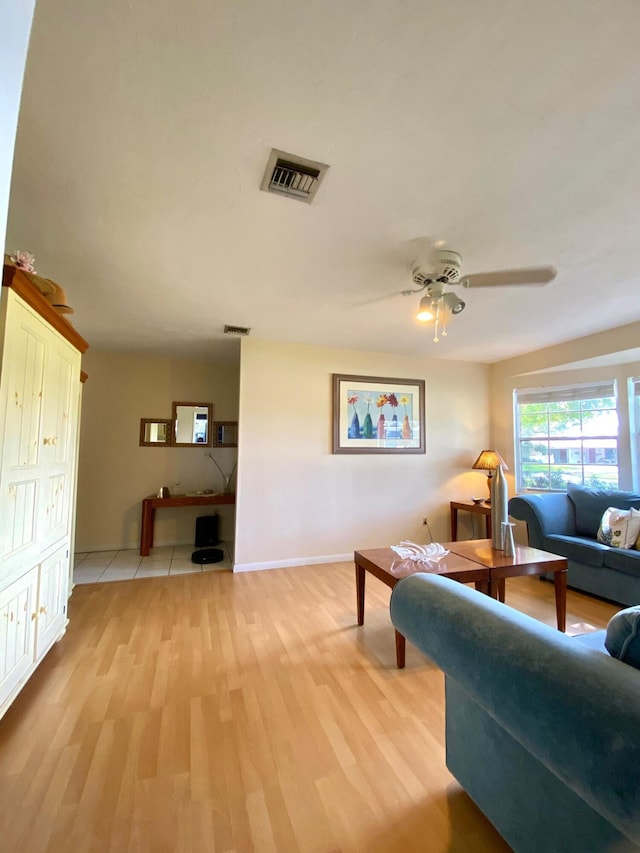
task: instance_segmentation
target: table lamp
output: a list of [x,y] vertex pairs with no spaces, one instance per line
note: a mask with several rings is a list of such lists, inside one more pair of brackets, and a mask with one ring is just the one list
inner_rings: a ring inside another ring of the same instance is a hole
[[483,450],[479,455],[472,467],[473,469],[488,470],[487,482],[489,493],[489,497],[485,500],[486,504],[491,502],[491,482],[494,475],[494,471],[500,464],[504,470],[510,470],[498,452],[491,450]]

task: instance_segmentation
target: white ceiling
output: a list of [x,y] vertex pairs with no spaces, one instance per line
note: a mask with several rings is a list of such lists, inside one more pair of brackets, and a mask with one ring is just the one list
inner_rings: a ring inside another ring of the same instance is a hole
[[[223,346],[236,352],[238,339],[221,338],[224,323],[250,326],[255,337],[341,347],[490,362],[640,319],[636,272],[640,269],[640,6],[633,0],[583,2],[547,0],[238,0],[102,0],[39,0],[35,14],[17,142],[6,248],[33,251],[38,272],[61,283],[75,312],[73,323],[94,347],[137,349],[198,357],[217,356]],[[436,346],[430,329],[413,320],[419,297],[381,297],[411,285],[405,243],[425,235],[461,252],[465,273],[547,264],[557,267],[557,279],[545,288],[463,290],[467,310],[451,321],[448,337]],[[277,148],[331,165],[311,206],[258,190],[271,148]]]

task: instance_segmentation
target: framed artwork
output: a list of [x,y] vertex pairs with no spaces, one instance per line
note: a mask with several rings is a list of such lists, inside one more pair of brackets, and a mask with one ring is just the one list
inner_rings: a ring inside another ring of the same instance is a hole
[[333,453],[425,453],[425,384],[424,380],[333,374],[332,409],[333,431]]

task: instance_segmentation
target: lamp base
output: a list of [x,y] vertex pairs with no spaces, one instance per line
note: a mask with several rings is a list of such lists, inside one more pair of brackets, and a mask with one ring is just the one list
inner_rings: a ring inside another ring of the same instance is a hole
[[491,491],[492,481],[494,474],[493,470],[490,470],[487,476],[487,483],[489,495],[485,502],[485,503],[490,504],[491,502]]

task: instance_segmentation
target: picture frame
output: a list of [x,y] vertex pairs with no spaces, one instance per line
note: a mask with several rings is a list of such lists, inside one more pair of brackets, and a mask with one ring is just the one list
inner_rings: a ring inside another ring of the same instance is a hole
[[422,454],[426,452],[425,405],[425,380],[337,374],[332,374],[332,454],[407,454]]

